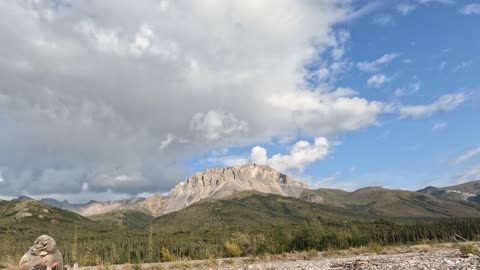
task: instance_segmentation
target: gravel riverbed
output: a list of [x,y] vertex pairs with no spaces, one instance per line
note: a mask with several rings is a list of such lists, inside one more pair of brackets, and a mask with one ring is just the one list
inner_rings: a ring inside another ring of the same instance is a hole
[[353,255],[327,256],[323,253],[308,253],[288,254],[273,256],[267,256],[256,258],[245,258],[223,259],[192,261],[185,261],[162,263],[156,263],[137,265],[113,265],[106,267],[80,267],[80,270],[128,270],[132,269],[139,270],[189,269],[210,270],[328,270],[342,270],[373,269],[396,270],[418,269],[423,270],[436,270],[451,269],[474,270],[480,269],[480,257],[471,254],[463,256],[458,248],[447,248],[436,248],[425,251],[420,250],[412,251],[389,252],[389,254],[371,254]]
[[221,269],[229,270],[252,269],[279,270],[302,269],[306,270],[343,269],[399,269],[422,269],[427,270],[436,269],[461,269],[470,270],[480,269],[480,258],[476,256],[461,257],[459,250],[444,250],[426,253],[409,253],[389,255],[373,255],[351,256],[336,258],[318,258],[309,260],[261,262],[243,265],[239,265],[210,267],[205,268],[214,270]]

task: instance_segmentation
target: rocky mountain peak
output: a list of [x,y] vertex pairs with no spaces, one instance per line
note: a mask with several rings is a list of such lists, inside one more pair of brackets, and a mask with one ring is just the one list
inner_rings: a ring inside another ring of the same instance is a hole
[[302,191],[308,187],[308,186],[294,179],[267,166],[254,164],[249,165],[235,166],[224,168],[216,168],[206,169],[205,171],[196,173],[185,181],[180,183],[170,191],[169,195],[165,198],[165,202],[163,212],[166,213],[176,211],[205,198],[222,198],[244,191],[254,191],[266,193],[271,193],[280,195],[298,197]]

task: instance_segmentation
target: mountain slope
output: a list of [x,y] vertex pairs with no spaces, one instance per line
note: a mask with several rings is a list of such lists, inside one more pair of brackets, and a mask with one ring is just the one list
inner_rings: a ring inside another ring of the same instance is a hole
[[315,190],[305,190],[299,198],[303,200],[328,206],[346,208],[344,209],[360,208],[374,216],[384,217],[476,217],[480,216],[480,206],[475,204],[466,202],[453,200],[446,198],[440,198],[416,192],[401,190],[391,190],[378,187],[370,187],[357,190],[353,192],[348,192],[340,190],[323,189]]
[[35,224],[37,228],[45,225],[54,226],[58,224],[62,225],[62,226],[70,224],[89,225],[95,225],[95,223],[88,219],[82,216],[72,212],[54,207],[34,200],[16,200],[12,201],[0,201],[0,226],[4,227],[9,226],[16,226],[14,227],[24,226],[28,227],[29,224]]
[[154,217],[145,212],[127,209],[123,210],[119,210],[101,214],[90,216],[88,218],[99,223],[104,224],[109,226],[113,226],[126,229],[142,229],[154,219]]
[[133,207],[137,204],[145,200],[145,198],[130,198],[121,200],[107,201],[103,202],[91,201],[87,203],[81,204],[71,204],[67,201],[60,202],[54,199],[47,198],[39,201],[59,208],[77,213],[83,216],[89,216],[101,214]]
[[269,194],[250,191],[245,191],[229,197],[218,199],[206,199],[196,203],[178,211],[163,215],[155,219],[152,223],[153,228],[157,231],[165,233],[186,232],[196,232],[222,230],[228,230],[228,228],[246,228],[246,229],[264,226],[280,226],[292,224],[297,224],[309,219],[326,218],[338,219],[341,218],[348,218],[354,215],[354,212],[348,209],[337,209],[303,201],[295,198],[282,196],[274,194]]
[[480,180],[476,181],[473,181],[457,185],[445,187],[438,187],[430,186],[417,191],[419,192],[432,195],[439,197],[451,199],[469,201],[473,202],[480,203]]
[[[292,224],[298,224],[311,219],[323,219],[338,220],[355,219],[359,220],[385,218],[408,218],[469,217],[480,217],[480,206],[467,202],[443,200],[427,195],[414,192],[382,189],[378,188],[366,188],[352,192],[348,192],[337,190],[327,190],[305,191],[299,199],[272,194],[253,192],[243,192],[223,199],[206,199],[178,211],[158,217],[152,223],[156,231],[165,233],[186,232],[196,232],[222,230],[226,230],[234,228],[249,229],[265,226],[282,226]],[[324,201],[319,202],[321,195]],[[313,194],[316,200],[312,202]],[[310,198],[310,201],[306,201],[306,197]]]

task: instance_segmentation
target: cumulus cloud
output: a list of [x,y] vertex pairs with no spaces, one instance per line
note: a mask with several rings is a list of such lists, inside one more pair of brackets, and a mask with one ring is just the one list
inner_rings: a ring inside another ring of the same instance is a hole
[[[0,1],[0,50],[5,53],[0,54],[0,125],[2,129],[0,140],[0,166],[3,170],[0,196],[56,194],[69,193],[84,196],[166,191],[186,175],[180,164],[193,156],[223,147],[241,146],[264,143],[275,137],[294,137],[301,133],[313,138],[331,135],[362,128],[376,123],[377,118],[384,110],[384,103],[369,100],[348,89],[334,89],[329,83],[319,89],[304,83],[310,73],[318,74],[319,80],[331,82],[342,67],[348,33],[335,26],[358,14],[350,1],[209,1],[205,2],[163,1],[70,1],[25,0],[21,1]],[[289,167],[287,158],[276,158],[282,166]],[[321,68],[304,68],[313,61]]]
[[447,94],[440,97],[430,104],[424,105],[400,106],[399,111],[402,117],[419,118],[423,118],[428,117],[432,115],[437,112],[443,111],[445,112],[452,111],[467,100],[467,96],[463,93],[456,93],[452,94]]
[[357,68],[362,71],[367,72],[375,72],[379,71],[381,67],[387,64],[397,58],[400,55],[397,53],[388,53],[373,61],[369,62],[368,61],[364,61],[357,63]]
[[298,172],[303,172],[304,169],[313,163],[324,158],[328,154],[329,148],[329,143],[327,139],[323,137],[319,137],[312,143],[302,140],[294,144],[288,154],[276,154],[269,158],[268,158],[266,149],[259,146],[252,147],[250,158],[250,162],[253,163],[272,166],[271,167],[283,172],[286,172],[294,170]]
[[374,74],[374,75],[370,77],[367,81],[368,86],[372,86],[378,88],[382,86],[390,81],[390,78],[388,77],[384,74]]
[[480,3],[472,3],[470,4],[465,5],[458,11],[462,14],[469,15],[480,15]]

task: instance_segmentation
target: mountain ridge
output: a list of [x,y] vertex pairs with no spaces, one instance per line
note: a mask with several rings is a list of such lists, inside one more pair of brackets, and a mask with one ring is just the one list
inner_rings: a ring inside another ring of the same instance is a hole
[[[304,183],[264,165],[251,164],[249,165],[235,166],[223,168],[210,168],[194,174],[174,187],[167,195],[155,194],[146,198],[131,198],[120,200],[100,202],[96,201],[80,204],[72,204],[65,200],[61,202],[47,198],[39,201],[86,216],[93,216],[126,210],[137,211],[156,217],[183,209],[195,203],[207,198],[222,199],[246,191],[252,191],[302,199],[308,202],[323,204],[334,207],[343,207],[353,202],[365,202],[374,197],[379,201],[397,200],[398,205],[403,207],[400,201],[406,198],[416,200],[414,195],[404,195],[412,191],[387,189],[382,187],[363,187],[351,192],[335,189],[322,189],[316,190],[310,189]],[[415,192],[419,194],[426,194],[439,198],[480,203],[480,181],[472,181],[462,184],[444,188],[428,187]],[[26,196],[18,199],[31,199]]]

